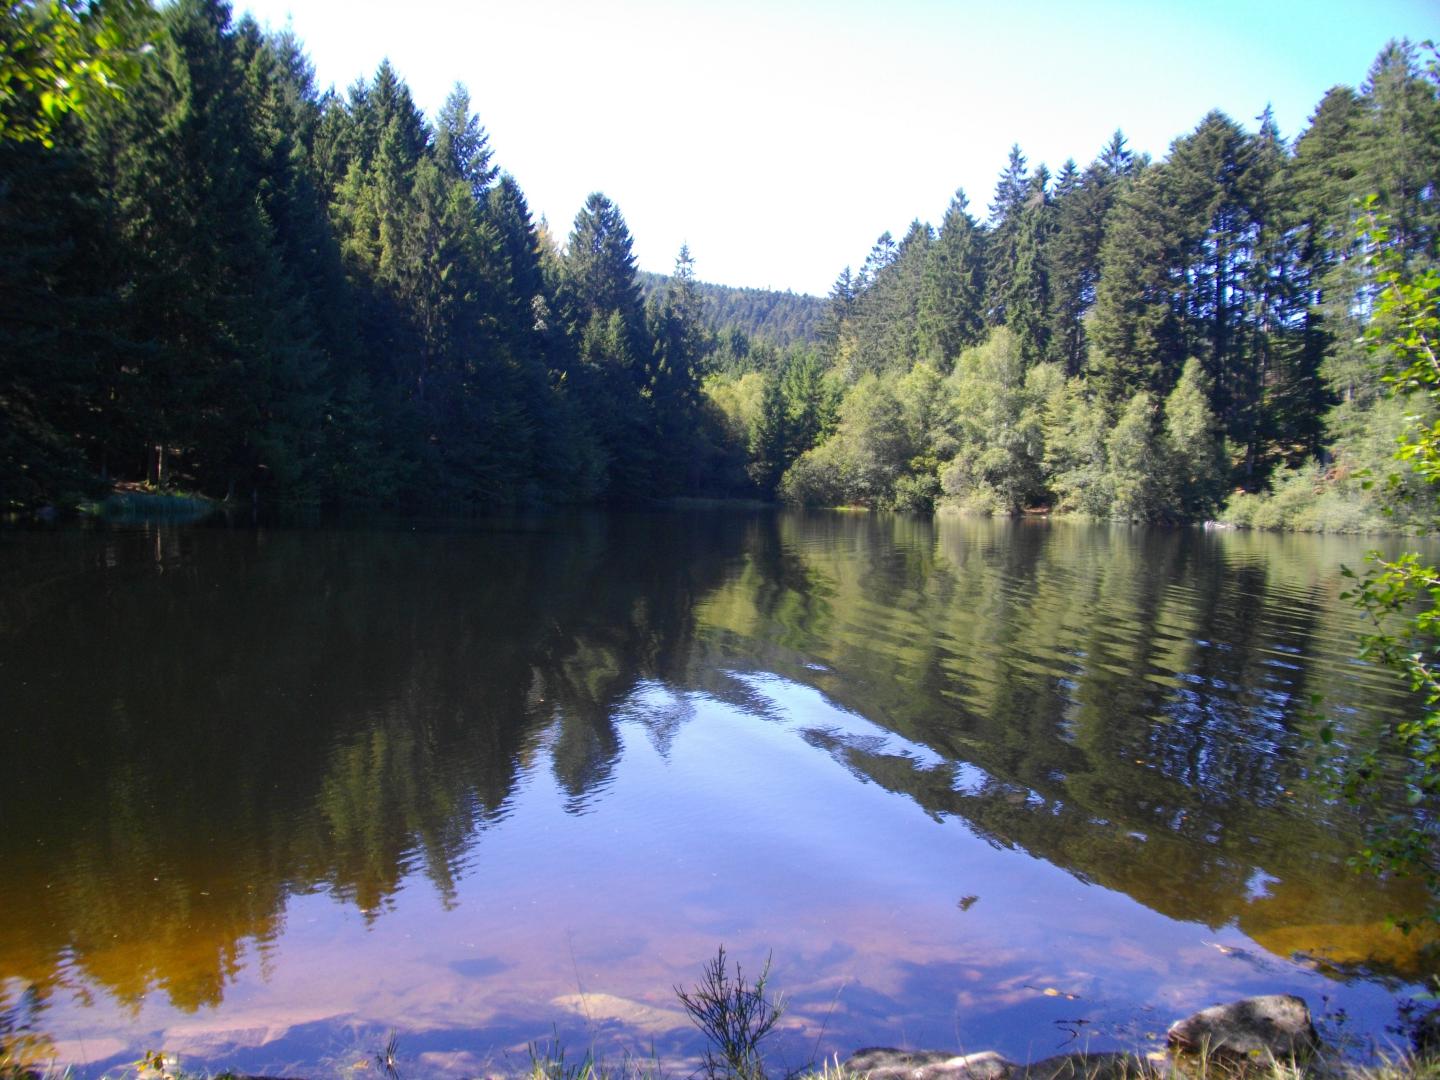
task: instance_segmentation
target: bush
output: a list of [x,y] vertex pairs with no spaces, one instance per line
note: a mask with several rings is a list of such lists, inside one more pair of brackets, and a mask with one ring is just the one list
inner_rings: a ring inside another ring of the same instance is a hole
[[804,506],[837,506],[845,502],[845,491],[839,456],[839,447],[834,439],[800,455],[783,476],[778,491],[784,502]]
[[1285,470],[1272,479],[1269,491],[1257,494],[1241,492],[1233,494],[1219,514],[1219,522],[1238,527],[1323,533],[1356,533],[1394,529],[1397,523],[1384,515],[1358,484],[1330,474],[1317,464]]
[[705,1057],[706,1074],[712,1078],[727,1077],[737,1080],[766,1080],[759,1045],[771,1032],[783,1013],[783,1002],[765,996],[771,961],[769,957],[753,987],[748,985],[737,962],[733,981],[730,977],[724,945],[703,969],[701,982],[689,991],[676,987],[675,993],[692,1020],[706,1036],[709,1043]]

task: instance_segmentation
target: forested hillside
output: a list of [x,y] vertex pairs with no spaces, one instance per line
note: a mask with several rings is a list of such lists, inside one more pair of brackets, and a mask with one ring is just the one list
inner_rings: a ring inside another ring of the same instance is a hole
[[[68,502],[115,479],[177,485],[217,496],[297,503],[449,507],[647,497],[703,487],[712,456],[695,373],[707,345],[687,256],[663,291],[642,303],[626,224],[617,206],[595,193],[578,212],[563,252],[535,227],[519,184],[500,170],[464,89],[458,86],[435,118],[423,117],[399,74],[387,64],[343,94],[319,92],[299,42],[232,19],[221,0],[183,0],[153,15],[153,48],[120,101],[66,118],[50,147],[35,139],[0,139],[0,232],[5,238],[0,278],[0,506]],[[7,34],[18,38],[24,5],[10,8]],[[2,99],[10,110],[41,107],[21,94]]]
[[[916,221],[840,274],[815,328],[812,298],[701,286],[683,249],[673,274],[642,291],[624,216],[603,194],[591,195],[563,239],[537,227],[462,86],[428,119],[388,63],[341,94],[318,89],[300,42],[232,19],[222,0],[182,0],[148,16],[152,43],[122,96],[58,118],[52,141],[27,136],[17,117],[46,114],[37,89],[6,93],[0,154],[0,507],[66,504],[121,480],[271,503],[462,508],[521,503],[623,501],[682,493],[776,496],[797,503],[925,510],[945,504],[1006,513],[1041,507],[1152,521],[1213,517],[1228,497],[1233,518],[1260,523],[1361,527],[1379,505],[1356,475],[1388,457],[1415,404],[1389,395],[1360,339],[1373,291],[1362,199],[1387,223],[1386,245],[1415,267],[1435,260],[1440,176],[1440,98],[1432,59],[1404,42],[1386,47],[1359,88],[1331,89],[1293,142],[1264,114],[1252,130],[1215,111],[1175,140],[1160,162],[1133,155],[1120,132],[1088,163],[1046,168],[1013,149],[983,212],[957,191],[939,227]],[[0,27],[11,40],[45,8],[20,4]]]
[[[786,291],[734,287],[697,281],[705,326],[715,335],[727,338],[735,331],[746,339],[761,342],[781,348],[817,342],[827,308],[826,302],[818,297]],[[665,290],[670,276],[641,271],[640,278],[642,293],[648,298]]]

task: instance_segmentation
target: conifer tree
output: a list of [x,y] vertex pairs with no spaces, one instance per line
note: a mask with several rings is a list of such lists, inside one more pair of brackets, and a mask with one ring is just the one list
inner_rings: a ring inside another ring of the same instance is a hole
[[1007,322],[1006,303],[1012,293],[1021,214],[1031,190],[1026,158],[1016,143],[1011,148],[1007,162],[998,179],[994,198],[989,208],[986,282],[987,286],[986,317],[987,325],[994,326]]
[[1360,336],[1355,322],[1364,283],[1356,258],[1357,202],[1373,181],[1366,174],[1363,150],[1364,107],[1358,94],[1348,87],[1334,87],[1323,97],[1297,141],[1286,179],[1293,193],[1295,225],[1298,235],[1298,272],[1304,275],[1295,284],[1304,291],[1304,367],[1317,376],[1329,356],[1337,367],[1335,382],[1341,398],[1353,398],[1361,383],[1369,381],[1369,365],[1361,351],[1352,345]]
[[652,494],[657,457],[652,414],[644,394],[649,377],[650,342],[646,330],[629,230],[619,210],[601,192],[591,194],[576,218],[560,267],[562,300],[572,335],[579,343],[579,363],[574,372],[577,393],[602,448],[608,497],[625,500]]
[[888,231],[879,239],[862,269],[863,289],[856,298],[852,326],[856,353],[851,365],[852,376],[861,371],[879,371],[910,366],[916,353],[918,311],[922,279],[933,239],[930,228],[916,219],[898,245],[892,244]]
[[463,85],[457,83],[445,101],[436,119],[434,145],[435,157],[447,174],[467,183],[476,202],[482,202],[498,172],[491,164],[492,155],[488,134],[472,112],[469,93]]
[[1378,211],[1385,215],[1394,247],[1409,261],[1427,255],[1440,220],[1440,199],[1436,179],[1440,174],[1440,101],[1436,92],[1439,79],[1433,67],[1427,74],[1420,71],[1414,45],[1403,40],[1389,42],[1374,62],[1361,91],[1369,117],[1368,136],[1363,152]]
[[827,299],[825,319],[821,328],[820,337],[832,359],[838,350],[843,326],[853,314],[859,286],[857,281],[852,275],[850,266],[846,266],[837,277]]
[[563,286],[572,326],[580,330],[595,316],[608,320],[612,313],[619,314],[627,337],[627,349],[633,353],[643,338],[643,307],[638,284],[630,234],[620,210],[600,192],[591,193],[577,216],[566,246],[563,263]]
[[1159,410],[1152,394],[1143,390],[1133,396],[1122,410],[1106,442],[1108,465],[1107,485],[1110,496],[1109,516],[1140,521],[1159,521],[1169,516],[1165,481],[1166,447],[1159,425]]
[[960,352],[980,341],[984,331],[985,253],[983,236],[967,209],[967,201],[963,190],[957,190],[948,208],[922,277],[918,310],[919,354],[943,372],[949,372]]
[[750,457],[747,472],[752,482],[762,495],[768,497],[773,495],[792,456],[788,453],[791,443],[785,397],[780,378],[774,374],[765,375],[759,412],[754,425],[750,430],[747,449]]
[[1181,347],[1181,328],[1173,303],[1170,267],[1179,257],[1175,248],[1176,224],[1161,172],[1158,167],[1142,174],[1120,197],[1106,222],[1087,361],[1087,376],[1098,393],[1109,402],[1122,401],[1140,389],[1162,385],[1164,370]]
[[1048,172],[1042,165],[1031,178],[1025,203],[1019,212],[1015,235],[1014,261],[1004,303],[1007,325],[1015,335],[1024,363],[1028,365],[1039,362],[1048,354],[1051,303],[1049,242],[1053,232],[1053,212],[1047,188]]
[[704,323],[702,304],[694,272],[694,261],[687,244],[682,244],[673,272],[652,311],[650,321],[653,354],[648,393],[655,420],[657,446],[665,449],[660,459],[665,465],[662,489],[672,494],[697,477],[699,448],[697,442],[699,409],[698,374],[710,346]]
[[1069,161],[1057,182],[1054,195],[1054,229],[1049,241],[1049,260],[1051,310],[1049,314],[1050,357],[1063,365],[1068,376],[1078,375],[1084,366],[1089,344],[1085,318],[1094,306],[1100,273],[1100,252],[1109,215],[1119,191],[1132,171],[1133,160],[1122,134],[1117,131],[1095,162],[1079,175]]

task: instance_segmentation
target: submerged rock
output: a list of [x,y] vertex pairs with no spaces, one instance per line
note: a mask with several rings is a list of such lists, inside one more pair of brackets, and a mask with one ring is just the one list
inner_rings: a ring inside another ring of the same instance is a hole
[[1304,1000],[1294,995],[1279,994],[1253,997],[1205,1009],[1173,1024],[1166,1035],[1169,1044],[1180,1051],[1218,1054],[1223,1056],[1282,1061],[1307,1057],[1316,1050],[1318,1044],[1310,1013]]
[[992,1051],[963,1055],[956,1055],[941,1051],[905,1051],[893,1048],[867,1048],[858,1051],[843,1063],[847,1072],[863,1074],[873,1080],[1007,1080],[1017,1067]]
[[1156,1071],[1146,1060],[1129,1053],[1075,1053],[1053,1057],[1028,1065],[1019,1065],[1008,1061],[993,1051],[954,1056],[944,1051],[906,1051],[890,1048],[870,1048],[859,1051],[843,1063],[847,1072],[864,1074],[870,1080],[1135,1080],[1157,1076]]

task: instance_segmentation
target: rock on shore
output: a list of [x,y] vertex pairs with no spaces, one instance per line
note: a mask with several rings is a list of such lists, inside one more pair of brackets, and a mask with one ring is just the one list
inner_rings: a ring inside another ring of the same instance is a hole
[[1318,1048],[1318,1041],[1306,1002],[1295,995],[1281,994],[1253,997],[1205,1009],[1173,1024],[1167,1034],[1167,1041],[1173,1048],[1188,1052],[1207,1052],[1226,1056],[1285,1061],[1306,1058]]
[[[1024,1065],[1011,1062],[992,1051],[960,1055],[939,1051],[908,1051],[892,1048],[864,1048],[842,1063],[849,1072],[864,1075],[870,1080],[1138,1080],[1159,1075],[1151,1061],[1132,1053],[1071,1053]],[[1203,1052],[1236,1061],[1253,1061],[1264,1063],[1305,1059],[1319,1047],[1308,1007],[1300,997],[1284,994],[1248,998],[1202,1010],[1172,1025],[1167,1034],[1168,1045],[1177,1052]]]

